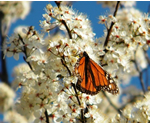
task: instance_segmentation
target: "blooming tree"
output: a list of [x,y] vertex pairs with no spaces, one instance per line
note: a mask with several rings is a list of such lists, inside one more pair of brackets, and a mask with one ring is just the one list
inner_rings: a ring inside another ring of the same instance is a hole
[[[103,37],[96,38],[91,26],[90,21],[85,14],[75,11],[73,7],[68,6],[68,2],[56,2],[55,6],[48,4],[45,8],[45,14],[42,15],[44,19],[40,21],[41,32],[36,31],[33,26],[25,27],[21,27],[7,40],[5,40],[8,30],[9,25],[11,24],[11,20],[15,20],[18,18],[22,18],[27,14],[29,9],[25,11],[21,11],[24,6],[30,5],[30,2],[0,2],[1,18],[1,24],[4,23],[1,27],[5,32],[2,36],[4,40],[1,40],[3,57],[13,57],[18,61],[20,52],[24,54],[24,59],[26,63],[21,64],[15,67],[13,73],[14,79],[10,86],[8,82],[5,65],[5,60],[2,58],[4,71],[1,84],[0,85],[1,98],[0,107],[0,112],[4,114],[4,121],[9,122],[27,123],[28,122],[40,123],[63,122],[100,123],[98,122],[109,123],[116,123],[139,122],[146,123],[150,121],[150,94],[148,91],[148,86],[143,78],[143,74],[147,72],[150,62],[147,52],[150,44],[150,20],[147,13],[146,15],[133,7],[135,2],[112,2],[98,2],[108,7],[112,10],[112,14],[104,15],[99,15],[99,24],[103,24],[105,28]],[[103,92],[103,91],[94,96],[88,95],[77,90],[75,86],[78,78],[74,73],[74,68],[77,61],[85,50],[92,59],[103,67],[115,81],[119,88],[120,94],[114,95]],[[142,90],[137,89],[136,87],[132,85],[127,88],[121,88],[120,84],[128,84],[133,76],[138,76],[141,83]],[[11,11],[5,11],[8,7],[12,7]],[[17,94],[13,89],[17,90],[21,93]],[[16,11],[17,9],[21,9],[18,14]],[[16,99],[14,95],[18,95]],[[122,101],[118,101],[121,97]]]

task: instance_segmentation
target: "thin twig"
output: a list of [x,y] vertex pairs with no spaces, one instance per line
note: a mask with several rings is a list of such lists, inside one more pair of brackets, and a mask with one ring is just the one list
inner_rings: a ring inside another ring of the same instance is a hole
[[[104,43],[104,47],[106,47],[109,41],[109,37],[110,37],[113,26],[115,23],[113,22],[111,22],[110,28],[108,30],[107,36],[105,42]],[[117,2],[114,14],[112,15],[115,17],[117,13],[119,7],[120,1],[117,1]]]
[[139,67],[135,59],[135,65],[136,69],[139,73],[140,85],[141,83],[142,89],[145,95],[146,90],[145,89],[143,77],[143,72],[141,72]]
[[55,1],[56,4],[59,9],[60,7],[61,1]]
[[[73,83],[71,83],[72,86],[75,92],[75,96],[77,99],[79,105],[81,106],[81,103],[78,96],[75,84]],[[81,109],[81,122],[84,123],[85,123],[84,114],[83,109]],[[65,66],[68,71],[68,72],[71,77],[71,72],[68,67],[64,62],[64,59],[63,60],[61,59],[62,64]],[[65,57],[61,57],[63,58]]]
[[[79,105],[81,106],[81,103],[78,96],[75,84],[73,83],[72,82],[73,89],[74,87],[75,95],[76,97]],[[81,108],[81,122],[84,123],[85,123],[84,112],[83,108],[82,110]]]
[[68,33],[70,39],[72,39],[72,37],[71,32],[66,23],[65,20],[60,21],[62,22],[62,23],[65,27]]
[[[107,46],[109,41],[109,37],[110,37],[113,26],[113,25],[116,23],[112,22],[109,29],[108,28],[108,32],[104,43],[104,47],[106,47]],[[105,92],[102,91],[102,92],[110,104],[118,113],[122,114],[120,110],[116,107],[105,93]],[[119,8],[120,2],[121,1],[117,1],[117,2],[113,16],[115,17]],[[106,49],[105,48],[105,50],[106,50]]]
[[120,2],[121,1],[117,1],[117,3],[114,14],[112,15],[115,17],[119,8]]
[[[68,33],[70,39],[72,39],[72,37],[71,32],[66,23],[65,20],[61,20],[62,23],[65,27]],[[72,86],[75,92],[75,95],[77,99],[79,105],[81,106],[81,103],[78,96],[75,84],[73,83],[72,82]],[[67,68],[68,72],[70,75],[71,77],[71,72],[67,66],[64,62],[65,62],[64,57],[65,56],[63,56],[61,61],[63,65]],[[81,122],[84,123],[85,123],[84,114],[84,112],[82,108],[81,111]],[[60,10],[60,2],[55,2],[57,5]]]
[[135,96],[131,99],[125,104],[118,109],[121,110],[125,109],[125,108],[128,104],[133,103],[139,98],[141,97],[144,98],[144,95],[137,95]]
[[150,65],[150,60],[148,56],[148,53],[143,49],[145,57],[147,61],[148,65],[146,69],[146,87],[148,87],[149,83],[148,85],[149,77],[148,69]]
[[62,59],[61,60],[62,64],[65,66],[70,76],[71,76],[71,72],[68,67],[64,62],[64,58]]
[[[25,61],[29,65],[30,68],[33,71],[33,69],[31,65],[30,62],[28,62],[26,61],[26,57],[27,57],[27,48],[25,47],[25,44],[21,36],[18,34],[20,41],[23,43],[23,51],[25,53],[25,56],[23,57]],[[47,109],[46,108],[44,113],[46,118],[46,123],[51,123],[49,122],[49,116],[48,115]],[[25,56],[26,56],[26,57]]]
[[[8,33],[9,28],[9,24],[8,24],[5,22],[3,22],[4,14],[4,12],[3,14],[1,10],[0,15],[0,37],[1,35],[0,43],[1,41],[0,45],[2,48],[3,50],[3,45],[6,38],[6,36]],[[3,51],[0,51],[1,63],[1,76],[0,77],[2,82],[3,82],[10,86],[10,84],[8,80],[8,76],[6,64],[6,59],[3,59],[4,54]]]
[[[65,20],[61,20],[62,23],[65,27],[68,33],[70,39],[72,39],[72,37],[71,32],[66,23]],[[61,1],[55,1],[56,4],[59,9],[60,9],[60,7]]]
[[44,111],[46,119],[46,123],[49,123],[49,118],[47,110],[45,108],[45,113]]
[[146,80],[145,78],[146,84],[146,90],[148,90],[149,82],[149,73],[148,68],[147,66],[146,73]]
[[[73,83],[71,83],[72,86],[75,92],[75,96],[77,99],[79,105],[81,106],[81,102],[80,102],[76,88],[75,84]],[[62,64],[65,66],[68,71],[68,72],[71,77],[71,72],[68,67],[64,62],[64,56],[63,58],[62,56],[63,60],[61,59]],[[84,113],[82,108],[81,111],[81,117],[82,123],[85,123],[84,117]]]
[[72,83],[72,85],[75,91],[76,95],[75,95],[79,104],[80,106],[81,104],[81,103],[78,97],[77,91],[74,83]]
[[146,61],[147,59],[148,64],[150,64],[150,60],[148,56],[148,53],[143,49],[145,55]]
[[121,114],[123,113],[119,110],[121,109],[119,109],[114,105],[110,99],[103,90],[102,92],[103,94],[106,98],[111,106],[120,114]]
[[[24,61],[28,64],[31,70],[33,70],[33,69],[30,63],[26,61],[27,54],[27,50],[26,49],[25,44],[21,36],[18,34],[19,38],[23,44],[23,50],[25,54],[24,58],[23,56]],[[26,57],[25,58],[25,56],[26,56]]]
[[[138,64],[136,60],[136,53],[137,49],[134,54],[135,59],[134,57],[135,60],[134,61],[136,69],[139,73],[140,85],[141,83],[142,89],[145,95],[146,90],[145,89],[143,77],[143,73],[140,69]],[[137,46],[137,48],[138,48],[138,47]]]
[[145,89],[143,77],[143,74],[139,69],[138,65],[136,65],[137,67],[137,71],[139,71],[139,75],[140,73],[139,77],[142,88],[142,89],[145,95],[146,90]]

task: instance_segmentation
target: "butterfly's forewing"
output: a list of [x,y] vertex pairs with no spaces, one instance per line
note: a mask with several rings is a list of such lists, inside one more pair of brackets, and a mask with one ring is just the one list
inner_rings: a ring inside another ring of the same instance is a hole
[[96,94],[98,93],[92,82],[92,77],[90,73],[89,66],[90,65],[86,65],[90,63],[87,61],[91,59],[89,59],[84,55],[82,55],[84,56],[80,58],[77,63],[75,67],[75,71],[78,78],[77,84],[76,85],[77,89],[84,93],[89,94],[93,94],[91,95]]
[[87,53],[85,52],[84,51],[83,55],[78,61],[75,66],[75,72],[78,78],[78,80],[76,86],[78,90],[84,93],[92,95],[96,94],[101,90],[107,91],[113,94],[115,94],[119,93],[119,90],[113,79],[109,76],[109,74],[105,71],[95,62],[91,59],[89,57]]
[[92,60],[90,58],[90,65],[92,69],[92,73],[94,74],[95,82],[96,86],[95,86],[99,92],[99,90],[102,90],[107,91],[113,94],[115,94],[119,93],[119,90],[116,84],[113,79],[114,78],[111,78],[109,74],[105,71],[96,63]]

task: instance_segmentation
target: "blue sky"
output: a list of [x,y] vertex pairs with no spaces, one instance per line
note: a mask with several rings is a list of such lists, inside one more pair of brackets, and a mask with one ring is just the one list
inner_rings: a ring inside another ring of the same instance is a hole
[[[96,37],[101,37],[103,34],[104,27],[103,26],[98,24],[98,19],[99,15],[104,15],[109,12],[109,9],[107,8],[102,8],[102,5],[100,4],[98,4],[94,1],[80,1],[78,2],[74,2],[73,4],[73,8],[79,12],[81,12],[87,15],[87,16],[91,22],[93,29],[93,30],[96,34]],[[31,3],[32,7],[31,6],[31,11],[27,17],[23,20],[20,19],[16,21],[16,22],[12,24],[8,35],[9,37],[13,32],[14,28],[20,25],[33,26],[39,31],[40,31],[39,21],[42,20],[42,14],[46,13],[45,12],[44,9],[46,5],[46,4],[51,3],[52,5],[56,5],[55,4],[54,2],[42,1],[43,2],[37,1],[39,2],[33,2]],[[21,55],[18,61],[16,61],[13,57],[7,58],[7,68],[9,76],[9,81],[11,82],[13,79],[11,75],[14,67],[15,66],[23,62],[24,62],[23,58]],[[138,1],[136,4],[135,8],[139,9],[142,12],[147,12],[150,4],[150,2],[148,1],[142,2],[144,1]],[[138,83],[134,81],[138,78],[133,78],[132,80],[132,84],[136,84]],[[140,84],[136,85],[139,87],[140,87]]]

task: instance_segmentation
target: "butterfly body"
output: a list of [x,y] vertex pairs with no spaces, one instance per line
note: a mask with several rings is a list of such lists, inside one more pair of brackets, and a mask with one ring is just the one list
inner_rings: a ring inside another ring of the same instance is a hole
[[77,85],[76,83],[76,88],[80,91],[87,94],[93,95],[97,94],[100,90],[107,91],[113,94],[115,94],[119,93],[119,90],[113,79],[110,76],[105,70],[90,58],[86,52],[83,52],[83,56],[81,57],[80,57],[75,66],[75,73],[78,78]]

